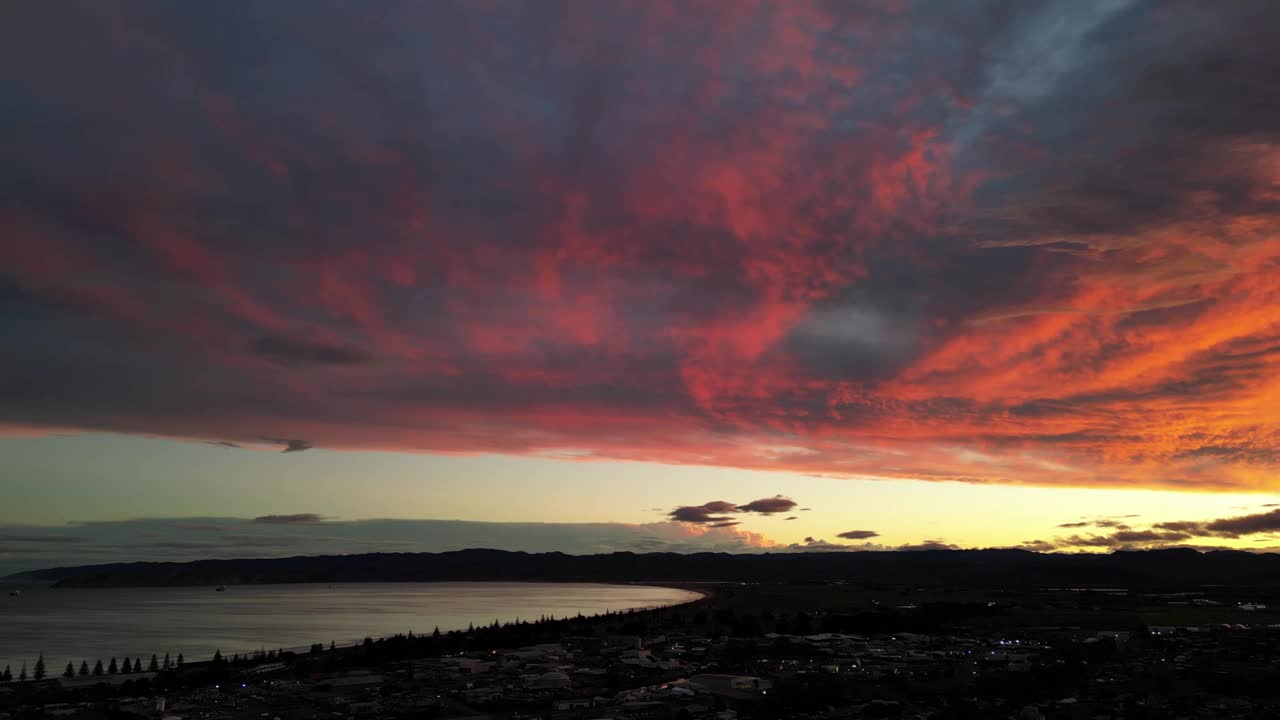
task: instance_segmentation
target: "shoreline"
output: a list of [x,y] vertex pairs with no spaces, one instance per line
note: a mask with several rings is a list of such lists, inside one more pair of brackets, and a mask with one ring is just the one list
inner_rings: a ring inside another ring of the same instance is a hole
[[[337,586],[345,589],[361,585],[398,586],[420,585],[480,585],[503,586],[519,585],[546,586],[562,585],[595,586],[606,588],[628,588],[633,587],[681,591],[684,596],[653,604],[629,606],[621,605],[581,616],[584,620],[597,621],[612,615],[647,612],[705,602],[714,592],[700,583],[675,582],[598,582],[573,580],[553,581],[511,581],[507,580],[477,581],[440,580],[434,581],[335,582],[249,583],[226,587],[234,597],[234,588],[293,587],[304,586]],[[141,586],[116,586],[108,588],[60,587],[50,584],[39,584],[32,596],[24,596],[20,602],[37,597],[44,592],[65,592],[111,590],[133,591],[162,588],[174,590],[208,588],[213,596],[212,586],[195,585]],[[360,646],[365,639],[350,636],[360,634],[376,642],[409,632],[420,635],[432,632],[431,628],[408,627],[403,629],[373,634],[350,632],[344,641],[332,640],[322,643],[326,648],[331,644],[340,650]],[[310,644],[284,646],[260,639],[252,648],[225,647],[215,648],[228,658],[234,655],[248,656],[268,648],[302,655],[310,650]],[[212,661],[213,652],[194,654],[188,652],[184,666],[198,666]],[[503,624],[526,621],[531,617],[522,611],[500,619]],[[75,651],[73,662],[88,660],[90,665],[100,658],[105,665],[109,655],[98,658]],[[441,624],[438,629],[444,634],[455,632],[467,633],[466,625],[453,626]],[[143,676],[139,673],[108,675],[121,681]],[[63,659],[42,652],[47,661],[61,668]],[[175,657],[182,652],[180,644],[164,643],[171,646],[169,652]],[[136,654],[149,656],[154,650]],[[571,614],[556,619],[571,619]],[[476,625],[477,630],[488,626]]]

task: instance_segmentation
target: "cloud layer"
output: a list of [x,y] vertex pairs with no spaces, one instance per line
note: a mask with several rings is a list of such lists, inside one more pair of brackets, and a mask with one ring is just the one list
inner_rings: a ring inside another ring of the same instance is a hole
[[1280,468],[1280,282],[1279,48],[1271,37],[1280,5],[1262,0],[1226,4],[979,0],[972,2],[387,2],[376,15],[336,0],[255,4],[23,2],[0,28],[0,80],[8,135],[0,153],[0,326],[13,341],[0,356],[0,426],[23,432],[77,428],[252,444],[277,437],[287,453],[312,447],[566,456],[960,481],[1217,489],[1274,489]]
[[1075,534],[1050,540],[1034,540],[1023,543],[1023,547],[1038,551],[1097,549],[1117,549],[1195,546],[1206,547],[1220,547],[1224,541],[1245,539],[1268,545],[1248,549],[1273,551],[1280,538],[1280,508],[1262,512],[1209,520],[1182,520],[1157,522],[1145,528],[1135,528],[1108,518],[1065,523],[1058,528],[1096,528],[1109,530],[1103,533]]
[[69,565],[148,560],[159,561],[384,552],[434,552],[478,548],[581,554],[607,553],[617,551],[652,552],[740,552],[771,548],[777,545],[762,535],[734,528],[718,528],[671,522],[633,524],[611,523],[500,523],[442,520],[328,520],[313,514],[303,513],[245,519],[223,518],[144,519],[107,522],[75,523],[60,527],[36,526],[0,526],[0,576],[22,570]]

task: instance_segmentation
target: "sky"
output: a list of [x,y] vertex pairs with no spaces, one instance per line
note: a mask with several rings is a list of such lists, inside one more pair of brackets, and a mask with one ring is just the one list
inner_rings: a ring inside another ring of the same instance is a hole
[[1263,0],[1216,5],[1178,0],[869,0],[865,2],[584,1],[215,3],[69,1],[9,7],[0,28],[0,334],[0,569],[79,561],[489,546],[586,552],[656,549],[774,550],[1007,547],[1074,552],[1179,545],[1267,550],[1279,544],[1280,362],[1280,50],[1270,37],[1280,6]]

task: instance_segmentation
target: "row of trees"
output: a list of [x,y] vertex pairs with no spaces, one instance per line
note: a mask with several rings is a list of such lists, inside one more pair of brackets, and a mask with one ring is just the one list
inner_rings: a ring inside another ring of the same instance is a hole
[[229,662],[233,664],[252,663],[282,659],[286,658],[286,652],[284,649],[274,650],[259,650],[252,653],[240,654],[234,654],[229,660],[223,656],[220,649],[215,651],[212,661],[215,664]]
[[[77,672],[74,662],[68,662],[62,676],[66,678],[94,676],[101,676],[111,674],[127,674],[144,672],[157,672],[181,667],[185,661],[183,654],[179,653],[175,662],[166,652],[162,660],[154,653],[146,667],[140,658],[131,659],[126,656],[119,664],[113,656],[105,667],[100,658],[91,669],[87,661],[83,659]],[[25,662],[21,667],[16,679],[23,682],[29,679],[38,681],[46,678],[47,672],[44,657],[40,654],[29,676]],[[9,682],[15,679],[10,666],[6,666],[0,677],[0,682]]]

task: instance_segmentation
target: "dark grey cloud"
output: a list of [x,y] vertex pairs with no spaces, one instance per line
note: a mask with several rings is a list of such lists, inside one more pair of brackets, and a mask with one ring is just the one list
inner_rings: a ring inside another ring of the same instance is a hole
[[1057,538],[1052,541],[1039,540],[1024,542],[1024,547],[1041,549],[1054,548],[1108,548],[1186,546],[1186,542],[1201,538],[1227,538],[1236,539],[1247,536],[1280,533],[1280,508],[1266,512],[1205,521],[1199,520],[1162,521],[1151,524],[1148,528],[1134,528],[1116,521],[1085,521],[1060,525],[1057,527],[1074,528],[1091,526],[1113,530],[1109,534],[1075,535]]
[[[780,495],[772,498],[759,499],[740,505],[725,501],[711,501],[697,506],[680,506],[667,513],[668,518],[675,521],[696,524],[714,524],[713,527],[728,527],[740,523],[731,516],[742,513],[752,513],[770,515],[791,511],[797,504],[793,501]],[[795,519],[793,516],[786,519]]]
[[1112,534],[1111,538],[1119,544],[1161,542],[1178,542],[1192,538],[1190,534],[1184,532],[1145,530],[1121,530]]
[[261,438],[265,442],[271,444],[283,445],[285,447],[280,451],[284,453],[299,452],[311,449],[314,447],[310,441],[302,439],[270,438]]
[[770,498],[758,499],[736,507],[736,512],[766,514],[774,514],[788,512],[794,509],[798,503],[780,495]]
[[327,343],[280,336],[266,336],[253,341],[250,349],[256,354],[281,364],[297,367],[308,367],[358,365],[374,362],[374,357],[371,353],[353,346]]
[[836,536],[844,539],[857,540],[863,540],[878,537],[879,533],[875,531],[867,530],[852,530],[848,531],[842,532]]
[[1160,530],[1183,532],[1198,531],[1202,529],[1203,523],[1196,521],[1171,521],[1156,523],[1151,527]]
[[675,521],[696,524],[719,523],[731,521],[731,517],[721,514],[706,507],[716,503],[708,503],[707,505],[693,506],[683,506],[675,508],[668,513],[668,517]]
[[252,522],[262,524],[276,524],[281,525],[304,524],[314,524],[324,522],[326,518],[320,515],[312,513],[300,513],[296,514],[270,515],[259,516],[253,519]]
[[1204,524],[1205,533],[1227,536],[1234,536],[1270,532],[1280,532],[1280,508],[1269,512],[1215,520]]

